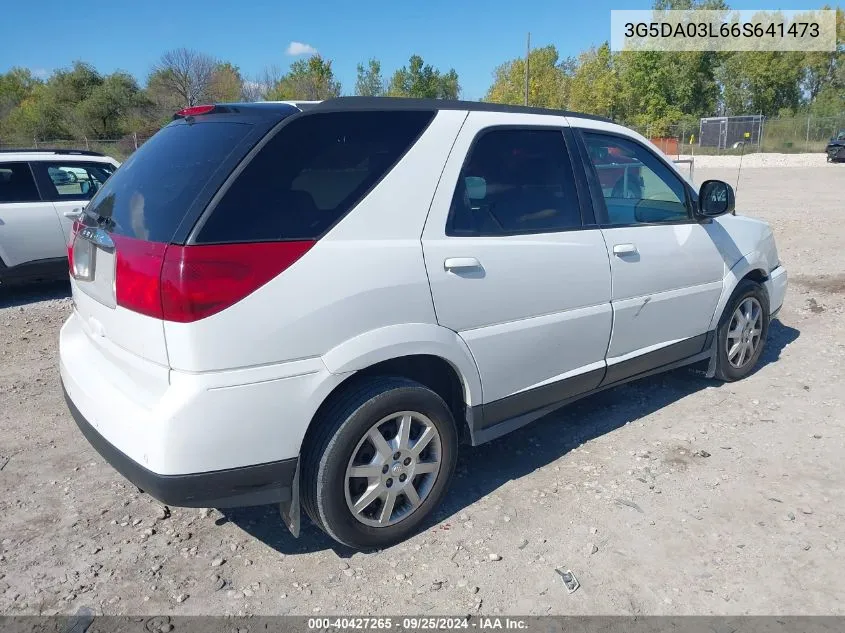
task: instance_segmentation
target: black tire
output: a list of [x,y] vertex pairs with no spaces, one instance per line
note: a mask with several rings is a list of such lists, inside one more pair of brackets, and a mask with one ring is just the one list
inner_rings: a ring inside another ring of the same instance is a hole
[[[764,287],[749,279],[745,279],[740,282],[727,303],[717,329],[716,352],[716,366],[715,377],[723,381],[731,382],[744,378],[753,371],[765,347],[769,328],[770,312],[768,295]],[[734,314],[740,305],[749,298],[755,299],[759,304],[762,312],[761,317],[761,331],[758,343],[750,356],[738,367],[730,362],[728,352],[728,335]]]
[[[356,381],[342,391],[314,421],[302,451],[300,494],[303,508],[315,524],[340,543],[353,548],[366,550],[383,548],[401,541],[412,535],[445,495],[454,472],[457,455],[458,439],[454,419],[448,406],[438,394],[417,382],[398,377],[373,377]],[[359,443],[375,424],[384,418],[403,411],[419,412],[432,422],[439,434],[440,466],[427,494],[410,514],[393,525],[378,527],[365,524],[355,517],[347,502],[347,467]]]

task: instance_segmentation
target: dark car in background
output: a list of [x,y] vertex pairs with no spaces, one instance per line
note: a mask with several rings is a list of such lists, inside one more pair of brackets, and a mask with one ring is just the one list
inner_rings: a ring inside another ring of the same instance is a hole
[[827,155],[827,162],[836,162],[845,160],[845,129],[839,131],[836,137],[831,138],[825,150]]

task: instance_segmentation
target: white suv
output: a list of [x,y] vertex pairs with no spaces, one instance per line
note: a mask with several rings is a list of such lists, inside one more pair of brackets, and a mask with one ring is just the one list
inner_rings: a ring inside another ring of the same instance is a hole
[[783,302],[787,279],[767,223],[733,214],[733,190],[723,182],[707,181],[698,193],[654,146],[637,134],[608,120],[576,114],[480,103],[339,97],[302,112],[287,104],[201,106],[184,112],[132,155],[91,201],[77,226],[71,256],[74,311],[60,333],[61,373],[68,405],[83,433],[100,453],[138,487],[171,505],[220,507],[278,502],[287,525],[298,535],[300,502],[314,523],[343,544],[358,548],[383,547],[416,530],[447,492],[460,441],[476,445],[501,436],[577,398],[658,371],[706,360],[709,375],[732,381],[751,373],[765,344],[769,323]]
[[118,163],[113,158],[94,152],[79,150],[28,150],[0,150],[0,284],[22,283],[39,280],[66,279],[68,274],[67,250],[74,220],[81,216],[81,209],[118,167]]

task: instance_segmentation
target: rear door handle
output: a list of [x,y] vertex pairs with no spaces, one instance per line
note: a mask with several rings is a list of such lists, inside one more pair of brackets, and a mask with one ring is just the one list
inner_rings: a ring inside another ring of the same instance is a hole
[[475,257],[456,257],[452,258],[447,258],[444,262],[444,269],[448,271],[466,269],[477,269],[482,267],[480,263]]
[[617,244],[613,246],[613,254],[620,256],[628,254],[633,254],[638,252],[636,246],[630,243],[624,244]]
[[69,211],[63,212],[64,217],[72,219],[77,219],[81,217],[84,211],[80,208]]

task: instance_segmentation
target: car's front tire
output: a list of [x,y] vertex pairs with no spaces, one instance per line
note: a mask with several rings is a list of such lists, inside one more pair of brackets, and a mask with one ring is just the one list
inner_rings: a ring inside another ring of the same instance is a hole
[[742,379],[751,373],[756,365],[764,349],[768,333],[770,314],[768,294],[763,286],[749,279],[744,279],[738,284],[726,306],[717,329],[716,371],[715,376],[722,381],[734,381]]
[[356,381],[341,391],[318,417],[302,451],[301,499],[303,508],[315,524],[340,543],[358,549],[374,549],[389,546],[410,536],[441,501],[447,489],[455,468],[458,442],[454,419],[448,406],[438,394],[417,382],[397,377],[374,377]]

